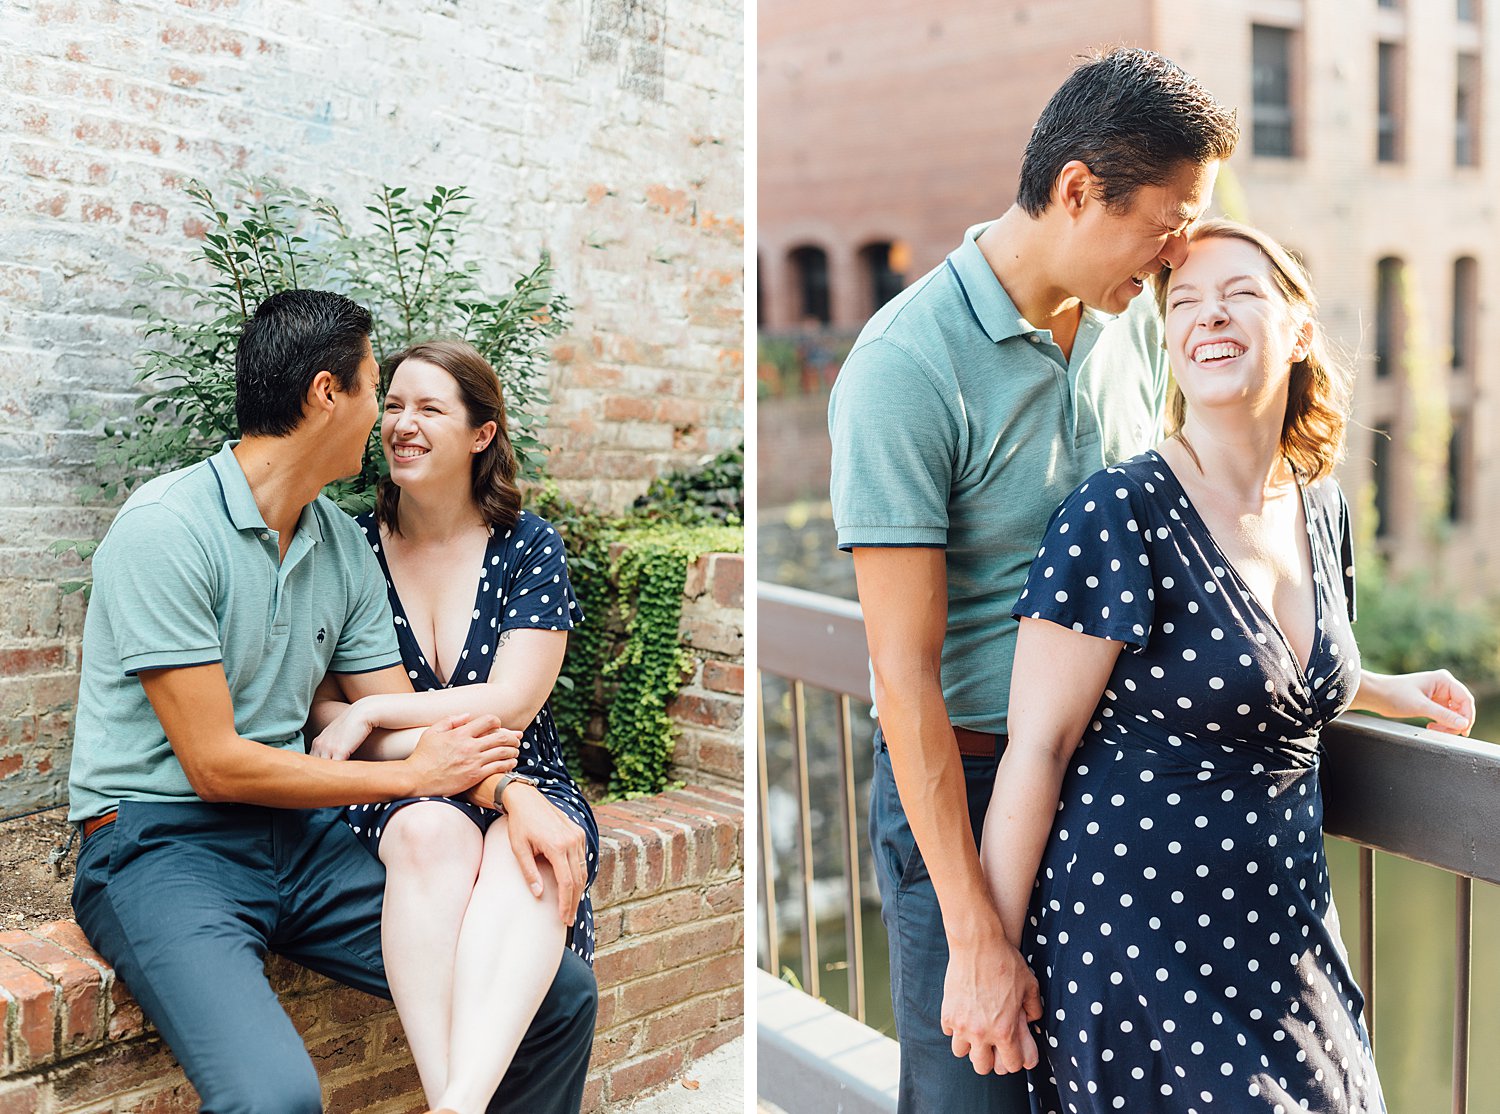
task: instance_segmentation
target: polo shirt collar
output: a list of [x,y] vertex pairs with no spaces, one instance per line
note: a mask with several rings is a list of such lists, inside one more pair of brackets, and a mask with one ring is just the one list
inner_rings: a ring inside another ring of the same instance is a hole
[[[1013,337],[1027,337],[1040,331],[1021,314],[993,271],[977,243],[978,236],[993,222],[989,220],[966,229],[960,245],[948,256],[948,262],[955,274],[969,306],[979,324],[991,341],[997,343]],[[1103,325],[1116,316],[1085,305],[1081,324]]]
[[[211,457],[208,462],[217,476],[230,522],[238,530],[267,531],[268,527],[252,493],[244,472],[233,452],[238,440],[226,441],[218,453]],[[297,535],[305,534],[313,543],[322,541],[321,524],[310,503],[302,510],[296,531]]]

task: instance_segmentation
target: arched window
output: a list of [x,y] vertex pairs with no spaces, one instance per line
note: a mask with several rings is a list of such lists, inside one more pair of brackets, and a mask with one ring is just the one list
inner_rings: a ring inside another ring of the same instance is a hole
[[1375,373],[1378,378],[1387,378],[1400,363],[1404,339],[1404,308],[1402,303],[1403,263],[1398,258],[1388,257],[1380,260],[1377,266],[1377,289],[1375,323]]
[[1470,372],[1475,364],[1478,306],[1477,262],[1473,257],[1462,257],[1454,261],[1452,281],[1452,333],[1451,337],[1452,367],[1456,372]]
[[791,250],[790,257],[796,277],[799,294],[799,327],[815,322],[826,327],[831,321],[828,260],[827,253],[820,247],[805,245]]
[[882,241],[869,244],[860,249],[859,256],[861,268],[869,296],[869,308],[872,313],[880,308],[902,290],[905,284],[905,269],[909,259],[909,251],[903,244]]

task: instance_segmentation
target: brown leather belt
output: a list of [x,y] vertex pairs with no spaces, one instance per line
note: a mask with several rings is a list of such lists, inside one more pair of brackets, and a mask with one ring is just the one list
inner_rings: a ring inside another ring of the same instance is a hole
[[117,810],[113,810],[102,815],[83,821],[82,826],[82,837],[85,841],[96,832],[106,826],[114,822],[117,818],[118,814]]
[[1007,737],[1002,734],[980,732],[967,728],[954,725],[953,729],[961,755],[975,757],[997,757],[1005,744]]
[[991,758],[998,757],[1007,740],[1007,736],[1003,734],[980,732],[953,724],[952,729],[956,738],[958,751],[962,756]]

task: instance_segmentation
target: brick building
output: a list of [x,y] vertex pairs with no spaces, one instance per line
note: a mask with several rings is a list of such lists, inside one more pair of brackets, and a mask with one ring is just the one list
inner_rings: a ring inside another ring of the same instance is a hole
[[1500,20],[1474,0],[1377,0],[1355,5],[1293,0],[1066,0],[1056,3],[955,0],[872,7],[847,0],[763,0],[759,7],[759,240],[761,325],[766,331],[857,329],[889,291],[939,263],[968,225],[997,215],[1012,202],[1022,149],[1036,115],[1084,49],[1118,43],[1148,46],[1176,59],[1239,112],[1244,139],[1221,176],[1215,209],[1267,228],[1300,254],[1313,272],[1329,333],[1355,360],[1359,374],[1349,456],[1340,476],[1367,530],[1377,507],[1380,538],[1399,566],[1431,565],[1448,584],[1475,595],[1500,591],[1500,525],[1482,509],[1500,506],[1500,460],[1491,448],[1500,433],[1500,318],[1484,313],[1486,282],[1500,271],[1500,114],[1485,63],[1500,54]]
[[659,472],[738,444],[742,435],[743,11],[720,0],[589,0],[568,6],[514,2],[332,6],[300,0],[265,6],[244,0],[39,0],[5,6],[0,44],[0,546],[0,814],[61,800],[76,683],[82,600],[59,595],[59,583],[79,577],[78,562],[47,554],[52,538],[98,536],[113,510],[80,508],[73,491],[89,481],[94,441],[79,411],[128,413],[140,336],[131,308],[148,294],[136,277],[146,261],[181,270],[193,252],[196,225],[183,186],[195,176],[219,190],[233,173],[271,176],[333,200],[354,216],[378,184],[465,185],[476,200],[465,255],[485,259],[489,281],[502,283],[549,250],[575,314],[553,356],[550,471],[566,493],[599,508],[622,508]]

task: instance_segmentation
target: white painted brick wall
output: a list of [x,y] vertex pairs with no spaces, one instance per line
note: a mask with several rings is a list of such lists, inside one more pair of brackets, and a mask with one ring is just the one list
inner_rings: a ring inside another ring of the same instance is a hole
[[82,607],[55,587],[78,574],[76,563],[44,553],[51,538],[97,534],[112,512],[79,508],[72,491],[88,481],[93,446],[78,411],[128,412],[140,339],[131,308],[150,293],[137,280],[144,262],[185,267],[197,225],[181,186],[195,176],[218,188],[232,171],[271,175],[334,200],[352,217],[377,184],[467,185],[477,214],[467,246],[499,284],[549,249],[576,316],[557,349],[550,423],[551,467],[566,493],[599,507],[623,507],[657,473],[742,439],[743,6],[730,0],[416,0],[337,3],[310,0],[0,0],[0,814],[61,799]]

